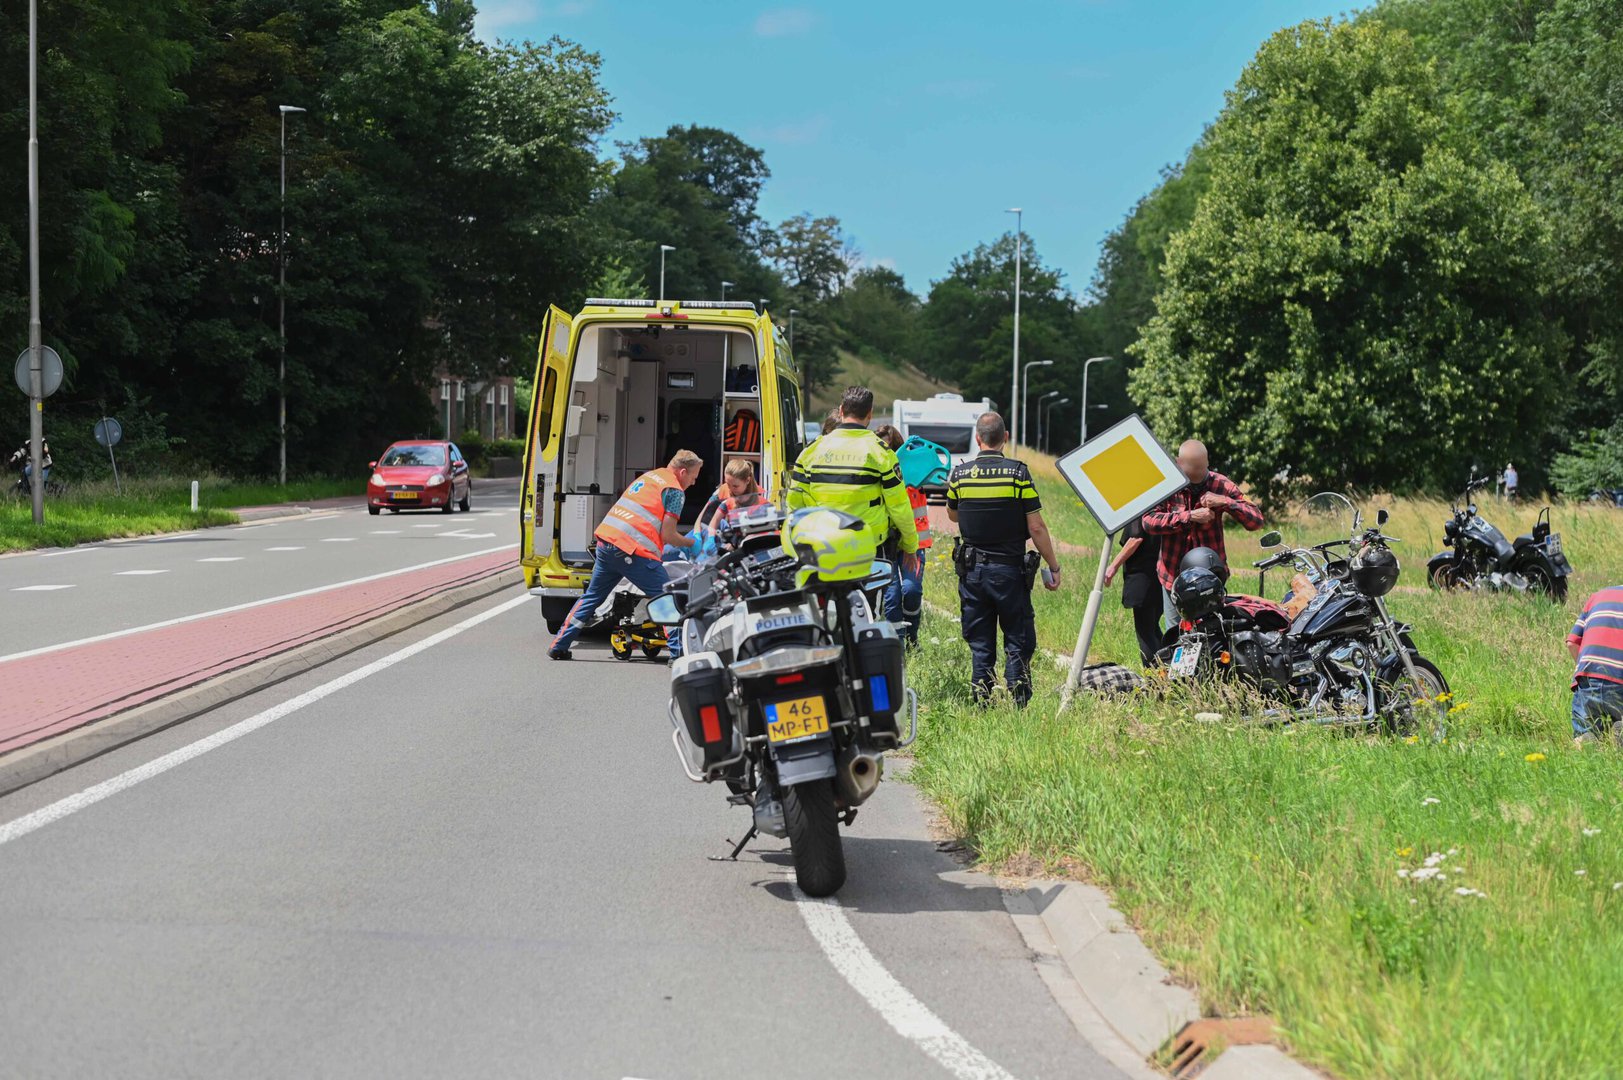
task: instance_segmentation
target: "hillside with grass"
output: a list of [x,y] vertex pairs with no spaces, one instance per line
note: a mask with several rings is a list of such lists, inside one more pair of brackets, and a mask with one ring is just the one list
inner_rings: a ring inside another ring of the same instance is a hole
[[927,398],[941,392],[958,392],[958,386],[934,377],[912,365],[904,363],[893,366],[882,361],[866,359],[843,348],[837,351],[838,362],[834,375],[827,385],[811,393],[807,419],[819,419],[838,402],[842,391],[849,385],[865,385],[875,393],[875,413],[889,413],[894,399],[914,400]]

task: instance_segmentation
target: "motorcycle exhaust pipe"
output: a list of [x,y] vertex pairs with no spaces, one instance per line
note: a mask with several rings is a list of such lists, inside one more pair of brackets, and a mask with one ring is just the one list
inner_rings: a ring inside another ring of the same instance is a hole
[[842,752],[836,764],[835,780],[836,792],[842,805],[849,808],[859,806],[876,790],[882,775],[882,757],[851,744]]

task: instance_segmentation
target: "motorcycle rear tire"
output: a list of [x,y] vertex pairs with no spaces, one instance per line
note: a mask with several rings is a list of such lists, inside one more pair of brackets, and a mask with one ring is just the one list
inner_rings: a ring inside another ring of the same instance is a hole
[[1530,562],[1520,567],[1518,571],[1527,580],[1529,592],[1542,594],[1556,604],[1564,603],[1567,597],[1567,578],[1552,575],[1542,564]]
[[809,897],[824,897],[832,895],[844,884],[847,874],[841,840],[832,779],[822,779],[792,786],[785,790],[783,801],[786,828],[790,842],[797,884]]
[[[1407,672],[1399,668],[1397,683],[1380,682],[1379,691],[1384,699],[1396,692],[1407,696],[1410,703],[1401,708],[1388,708],[1386,699],[1381,702],[1380,724],[1385,731],[1392,734],[1408,734],[1419,726],[1416,707],[1413,703],[1414,688],[1408,683]],[[1411,658],[1415,668],[1421,678],[1431,684],[1429,697],[1451,692],[1446,678],[1435,664],[1414,652]]]

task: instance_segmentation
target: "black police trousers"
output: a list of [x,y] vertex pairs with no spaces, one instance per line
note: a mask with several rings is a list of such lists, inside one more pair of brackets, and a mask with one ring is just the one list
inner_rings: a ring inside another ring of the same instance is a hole
[[1002,629],[1005,659],[1004,678],[1014,702],[1023,708],[1031,696],[1032,660],[1036,650],[1034,610],[1021,565],[984,562],[972,566],[959,582],[962,633],[972,655],[972,688],[977,701],[988,701],[994,689],[998,630]]

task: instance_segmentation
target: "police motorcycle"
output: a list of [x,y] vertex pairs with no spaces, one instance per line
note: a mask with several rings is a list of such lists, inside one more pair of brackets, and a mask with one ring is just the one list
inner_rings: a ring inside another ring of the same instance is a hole
[[1573,570],[1565,557],[1560,535],[1551,531],[1549,506],[1543,508],[1531,533],[1508,540],[1502,532],[1479,515],[1471,493],[1492,483],[1492,477],[1471,477],[1459,505],[1451,505],[1452,517],[1444,526],[1444,540],[1451,548],[1432,557],[1427,564],[1427,581],[1435,588],[1461,588],[1541,594],[1558,603],[1566,600],[1567,579]]
[[723,550],[650,604],[653,621],[681,629],[686,653],[672,664],[670,713],[675,750],[690,781],[723,781],[731,792],[729,803],[752,808],[752,826],[728,857],[734,859],[759,832],[789,840],[797,884],[810,896],[832,895],[847,878],[838,825],[850,823],[881,781],[883,753],[910,745],[917,735],[917,697],[904,683],[902,642],[883,614],[882,596],[893,569],[876,556],[879,538],[856,516],[826,508],[804,508],[788,516],[770,503],[743,511],[723,527]]
[[[1352,513],[1349,537],[1300,548],[1286,548],[1253,564],[1264,576],[1270,568],[1294,567],[1291,595],[1284,604],[1261,597],[1228,595],[1209,548],[1192,551],[1174,584],[1173,599],[1180,616],[1180,635],[1169,653],[1169,677],[1196,681],[1232,679],[1252,687],[1283,707],[1265,709],[1258,719],[1273,723],[1306,722],[1402,731],[1412,725],[1414,704],[1449,692],[1442,672],[1417,651],[1409,625],[1395,621],[1384,600],[1399,579],[1400,565],[1390,546],[1398,540],[1381,532],[1388,515],[1380,510],[1375,528],[1364,528],[1360,513],[1341,495],[1326,493],[1313,498],[1318,508],[1338,500]],[[1273,530],[1262,537],[1263,548],[1281,547],[1282,535]]]

